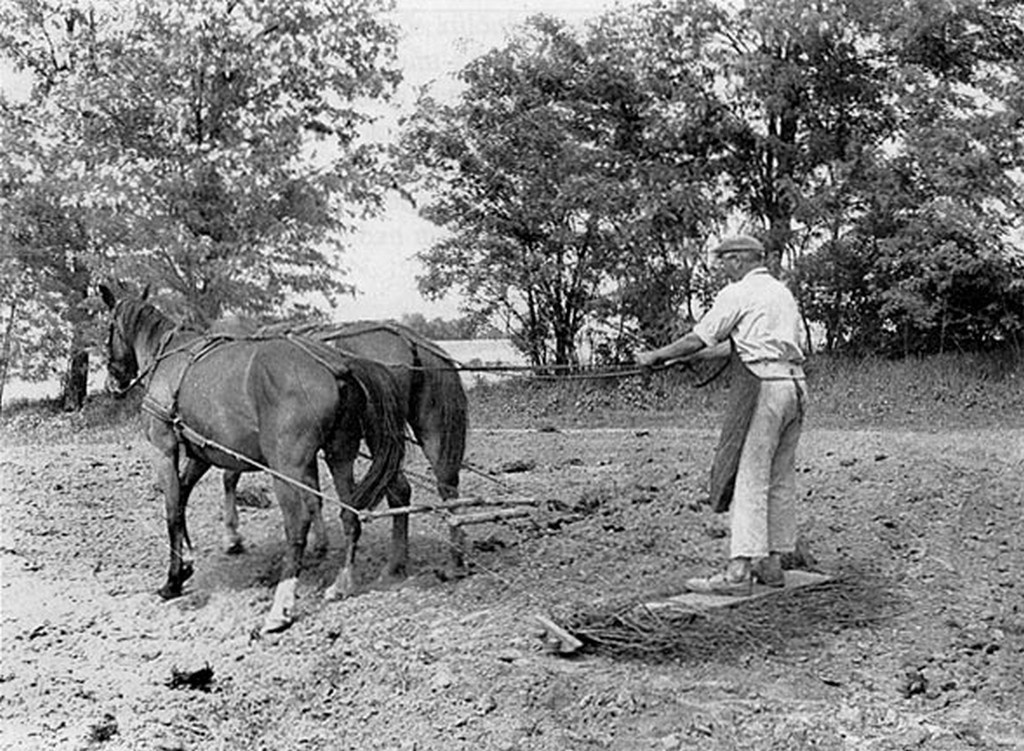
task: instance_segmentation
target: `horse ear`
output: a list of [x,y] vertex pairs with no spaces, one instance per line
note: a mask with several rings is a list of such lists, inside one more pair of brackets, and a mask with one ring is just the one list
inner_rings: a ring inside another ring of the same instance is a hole
[[104,302],[110,310],[114,309],[116,302],[115,298],[109,287],[104,284],[99,284],[99,291]]

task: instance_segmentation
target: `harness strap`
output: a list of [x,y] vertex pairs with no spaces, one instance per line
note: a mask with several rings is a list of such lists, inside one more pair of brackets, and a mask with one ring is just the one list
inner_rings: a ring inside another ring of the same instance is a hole
[[178,400],[181,386],[188,370],[196,363],[227,342],[236,338],[228,335],[215,334],[217,335],[204,335],[178,349],[177,351],[187,351],[189,355],[189,360],[179,373],[171,391],[171,402],[168,412],[171,418],[172,424],[179,422],[178,413]]
[[172,353],[165,353],[164,351],[172,338],[180,329],[180,325],[176,325],[165,333],[158,344],[157,350],[153,360],[147,367],[139,372],[124,388],[120,389],[118,393],[122,395],[127,393],[136,386],[143,382],[149,376],[153,373],[160,360]]
[[337,379],[349,372],[344,359],[336,350],[330,349],[315,341],[288,332],[283,338],[297,346],[323,366]]
[[[203,435],[189,426],[178,416],[174,416],[170,421],[176,433],[183,439],[201,448],[212,448],[228,455],[237,460],[245,463],[256,470],[263,471],[280,480],[316,496],[323,500],[329,501],[332,499],[319,490],[311,487],[302,482],[277,471],[270,467]],[[343,509],[356,515],[362,521],[366,521],[372,518],[367,511],[358,509],[344,502],[340,498],[336,500]]]
[[[171,352],[161,352],[176,331],[177,327],[163,338],[153,365],[148,370],[153,370],[160,360],[177,353],[187,351],[190,355],[188,363],[182,368],[173,387],[170,406],[164,406],[146,392],[141,407],[145,412],[170,425],[180,440],[186,441],[200,448],[212,448],[248,465],[325,500],[331,499],[318,490],[273,469],[200,433],[186,424],[178,412],[178,399],[181,385],[189,368],[227,342],[252,338],[223,334],[205,335]],[[297,346],[325,367],[336,378],[346,372],[343,359],[331,350],[325,350],[336,362],[329,362],[324,353],[317,352],[314,343],[290,334],[266,338],[284,338]],[[365,520],[370,518],[367,513],[338,499],[338,503],[346,510]]]
[[[413,361],[410,375],[412,380],[411,385],[411,393],[419,395],[424,385],[425,377],[423,362],[419,348],[414,340],[408,339],[406,342],[411,352]],[[416,402],[419,403],[419,398]]]

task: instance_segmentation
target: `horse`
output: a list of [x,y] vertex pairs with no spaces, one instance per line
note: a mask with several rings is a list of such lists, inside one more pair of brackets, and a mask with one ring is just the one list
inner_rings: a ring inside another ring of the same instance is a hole
[[[442,348],[408,327],[392,322],[360,321],[333,324],[311,323],[282,323],[258,328],[255,323],[240,317],[215,323],[211,330],[267,335],[292,333],[310,337],[335,347],[339,352],[381,362],[389,368],[396,379],[406,407],[407,422],[432,469],[439,495],[445,500],[457,499],[468,428],[468,402],[456,362]],[[238,530],[237,497],[238,472],[226,471],[223,477],[224,496],[223,515],[225,552],[240,553],[245,548]],[[400,473],[387,490],[389,501],[393,506],[408,506],[411,498],[411,488],[404,474]],[[327,536],[318,507],[314,507],[312,526],[316,548],[323,551],[327,546]],[[407,515],[395,516],[393,531],[393,546],[407,547]],[[461,530],[452,528],[452,559],[456,569],[463,566]],[[405,576],[404,568],[390,568],[385,573],[390,579]]]
[[[293,622],[301,562],[319,487],[317,455],[322,449],[340,499],[346,543],[339,574],[324,596],[330,600],[353,592],[352,570],[361,526],[358,512],[371,506],[395,480],[404,457],[404,405],[394,378],[385,367],[364,359],[346,356],[315,341],[294,336],[247,338],[213,336],[180,327],[147,302],[147,297],[117,299],[108,287],[100,286],[101,297],[111,313],[107,340],[108,390],[123,395],[139,381],[147,384],[142,408],[147,439],[158,451],[157,467],[163,485],[170,549],[170,564],[166,582],[158,592],[165,600],[179,596],[194,567],[183,557],[183,543],[189,543],[185,520],[188,498],[195,485],[212,465],[233,472],[268,470],[274,477],[275,493],[284,518],[286,545],[283,566],[272,606],[261,630],[265,633],[283,630]],[[351,469],[364,436],[373,453],[373,461],[359,485],[353,484]],[[393,548],[392,559],[404,552]]]

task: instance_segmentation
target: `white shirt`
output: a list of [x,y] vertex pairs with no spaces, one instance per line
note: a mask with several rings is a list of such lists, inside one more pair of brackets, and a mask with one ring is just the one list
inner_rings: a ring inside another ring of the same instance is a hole
[[763,267],[756,267],[739,280],[729,284],[717,294],[711,308],[693,328],[694,332],[709,348],[731,337],[735,343],[739,358],[759,377],[765,379],[790,378],[803,378],[803,325],[795,298],[784,284],[775,278]]

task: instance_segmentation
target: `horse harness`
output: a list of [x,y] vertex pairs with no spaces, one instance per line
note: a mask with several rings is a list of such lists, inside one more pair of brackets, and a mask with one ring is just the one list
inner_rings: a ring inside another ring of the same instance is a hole
[[153,362],[134,381],[139,382],[147,374],[153,373],[160,361],[179,353],[188,353],[189,360],[179,371],[170,392],[169,404],[163,404],[153,396],[148,387],[141,406],[143,411],[172,427],[180,440],[184,439],[201,446],[213,445],[211,441],[187,426],[179,413],[178,402],[181,386],[187,373],[191,367],[227,343],[235,341],[266,341],[274,339],[284,339],[296,345],[328,370],[337,379],[348,371],[341,355],[320,343],[291,333],[242,335],[223,333],[202,335],[177,348],[165,351],[172,338],[181,331],[181,326],[176,326],[163,336]]

